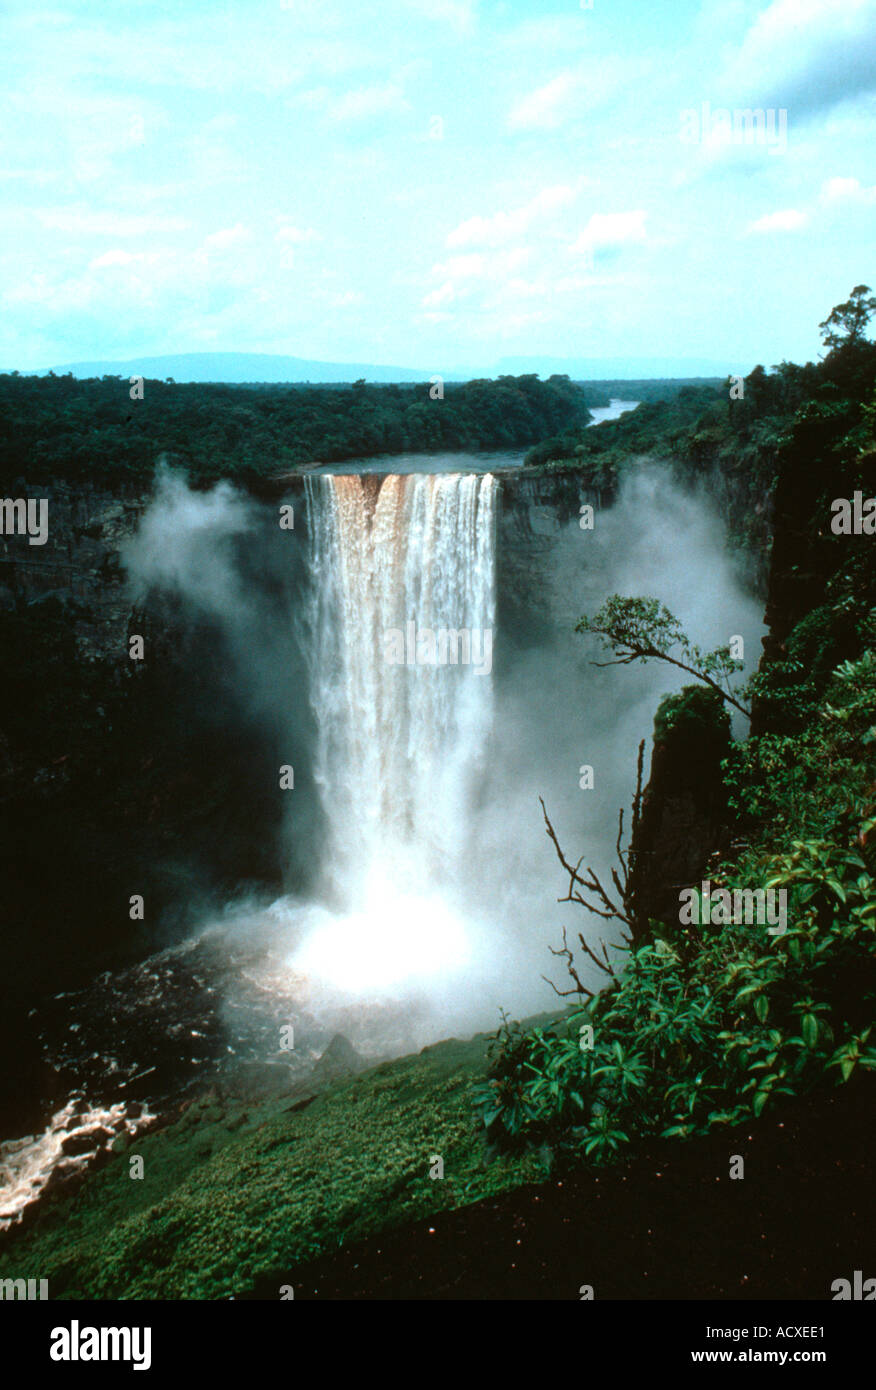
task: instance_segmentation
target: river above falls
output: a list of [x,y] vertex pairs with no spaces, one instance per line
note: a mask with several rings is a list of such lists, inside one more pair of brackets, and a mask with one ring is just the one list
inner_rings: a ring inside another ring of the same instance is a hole
[[[435,474],[450,473],[494,473],[522,467],[530,445],[523,449],[389,454],[318,465],[308,472],[341,475],[371,473],[397,475],[415,473]],[[612,398],[609,407],[591,407],[592,420],[589,427],[617,418],[622,414],[635,408],[638,402]]]

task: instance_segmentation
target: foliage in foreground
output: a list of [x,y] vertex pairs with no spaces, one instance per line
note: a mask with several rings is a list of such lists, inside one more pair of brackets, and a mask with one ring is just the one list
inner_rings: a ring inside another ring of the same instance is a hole
[[[579,1157],[601,1162],[644,1136],[687,1137],[754,1118],[784,1095],[796,1095],[876,1066],[876,585],[870,536],[832,535],[828,522],[832,498],[871,488],[876,450],[876,347],[864,334],[876,302],[863,284],[820,325],[829,354],[819,366],[783,364],[771,378],[758,368],[746,378],[743,398],[712,404],[680,456],[708,464],[739,429],[730,453],[755,486],[778,483],[783,509],[770,589],[772,654],[746,687],[757,733],[731,749],[722,764],[722,779],[737,830],[736,860],[710,872],[713,888],[786,894],[787,930],[771,935],[768,925],[718,919],[686,927],[670,909],[633,940],[624,972],[559,1026],[550,1029],[506,1027],[496,1036],[488,1079],[477,1090],[477,1107],[489,1133],[505,1143],[548,1142]],[[744,709],[729,683],[737,663],[726,647],[706,654],[694,647],[659,599],[614,597],[577,631],[600,637],[617,664],[653,659],[667,660],[710,687],[710,696]],[[583,434],[577,454],[592,456],[609,447],[611,436],[602,428]],[[613,426],[618,440],[647,423],[645,411]],[[738,445],[749,440],[762,454],[763,468],[752,465]],[[658,713],[658,724],[681,713],[676,697]]]
[[789,927],[783,935],[769,936],[764,925],[725,924],[669,931],[632,951],[622,978],[572,1015],[563,1028],[523,1030],[511,1024],[501,1030],[493,1051],[490,1079],[478,1086],[477,1102],[485,1126],[497,1138],[546,1141],[601,1161],[635,1139],[654,1135],[688,1137],[759,1115],[776,1097],[806,1092],[828,1075],[845,1082],[857,1068],[876,1068],[876,897],[872,842],[876,818],[868,813],[846,845],[814,840],[794,842],[788,853],[772,855],[754,877],[743,870],[721,878],[720,887],[745,889],[757,882],[787,893]]
[[[500,1144],[544,1143],[599,1163],[646,1136],[689,1137],[754,1118],[781,1096],[802,1094],[821,1084],[846,1082],[856,1070],[876,1068],[876,653],[869,647],[822,679],[806,678],[795,662],[778,663],[756,679],[761,699],[785,699],[789,665],[799,683],[794,707],[808,712],[806,726],[793,736],[768,732],[732,746],[723,774],[740,825],[753,834],[738,862],[711,873],[712,890],[766,889],[786,893],[787,931],[774,935],[755,922],[653,923],[650,939],[634,944],[621,977],[553,1029],[504,1026],[494,1042],[488,1079],[477,1087],[476,1102],[483,1124]],[[873,634],[873,615],[860,615],[859,632]]]
[[[854,661],[844,661],[824,680],[806,679],[798,669],[798,707],[808,710],[808,722],[794,737],[768,732],[732,746],[723,774],[740,826],[752,833],[748,848],[737,861],[711,873],[712,889],[770,889],[787,894],[787,931],[774,936],[757,923],[653,923],[650,939],[634,944],[621,978],[552,1029],[505,1026],[496,1037],[488,1079],[477,1088],[476,1104],[486,1129],[500,1144],[543,1143],[600,1162],[646,1136],[687,1137],[754,1118],[781,1096],[802,1094],[819,1085],[845,1082],[856,1070],[876,1068],[876,653],[869,647]],[[784,695],[788,662],[756,678],[762,700]],[[872,615],[861,615],[859,631],[873,635]]]

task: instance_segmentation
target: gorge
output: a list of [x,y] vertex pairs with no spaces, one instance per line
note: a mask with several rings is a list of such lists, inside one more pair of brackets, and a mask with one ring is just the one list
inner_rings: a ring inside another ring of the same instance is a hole
[[[581,486],[564,474],[528,480],[521,468],[486,471],[474,471],[373,472],[312,472],[282,485],[274,502],[247,498],[224,485],[198,494],[167,469],[115,548],[127,576],[128,628],[147,632],[143,680],[173,642],[184,661],[206,660],[187,716],[197,728],[209,707],[213,662],[261,737],[260,775],[284,786],[266,759],[296,769],[292,786],[273,795],[280,897],[256,882],[202,887],[198,869],[189,925],[183,933],[145,890],[147,929],[161,950],[70,991],[40,1009],[36,1048],[58,1078],[42,1112],[47,1128],[28,1148],[15,1133],[4,1153],[17,1201],[27,1205],[52,1173],[85,1167],[89,1132],[109,1142],[218,1078],[237,1091],[300,1087],[337,1033],[372,1061],[494,1022],[505,1007],[524,1013],[550,1007],[553,992],[542,980],[562,923],[540,886],[554,873],[537,808],[543,793],[560,827],[583,827],[589,853],[604,865],[610,857],[615,809],[630,797],[631,750],[647,730],[654,698],[674,684],[664,671],[597,675],[568,638],[580,609],[633,580],[661,590],[704,641],[742,632],[754,657],[759,633],[757,603],[721,547],[721,522],[707,500],[682,493],[660,469],[638,472],[589,533],[578,527]],[[490,639],[491,663],[387,660],[386,635],[411,623],[421,632]],[[123,596],[111,581],[91,622],[106,643]],[[596,766],[596,787],[581,795],[580,763]],[[295,530],[277,524],[292,500]],[[281,1045],[282,1029],[292,1029],[294,1050]],[[68,1158],[81,1132],[84,1158]],[[185,650],[204,623],[200,646]],[[168,880],[160,858],[152,872]]]
[[[521,1183],[554,1209],[554,1189],[584,1192],[592,1171],[657,1133],[669,1147],[772,1105],[757,1059],[795,958],[801,900],[780,855],[796,821],[825,830],[846,868],[815,869],[815,908],[828,924],[832,874],[844,874],[846,901],[865,898],[867,755],[867,666],[855,593],[867,594],[866,536],[834,537],[812,526],[835,494],[867,490],[857,454],[824,484],[820,415],[798,410],[810,370],[791,368],[763,382],[756,371],[729,412],[720,391],[692,386],[596,426],[568,429],[528,453],[395,455],[206,484],[160,463],[151,489],[84,490],[51,478],[39,488],[56,520],[45,547],[6,550],[6,639],[21,655],[13,676],[7,775],[16,779],[4,874],[8,999],[0,1024],[18,1062],[2,1076],[3,1259],[14,1278],[48,1277],[53,1295],[273,1297],[272,1287],[336,1287],[335,1243],[395,1224],[454,1208],[466,1228],[519,1209]],[[856,946],[841,922],[831,927],[812,1012],[801,1020],[807,1086],[835,1064],[819,1016],[835,1008],[848,1073],[867,1014],[867,973],[847,956]],[[680,889],[707,881],[735,902],[778,879],[788,930],[772,938],[757,921],[696,927],[679,920]],[[656,659],[613,665],[591,617],[605,610],[669,624],[683,666]],[[740,699],[696,675],[757,666],[767,597],[765,655],[751,692],[753,738]],[[646,783],[619,835],[617,817],[635,792],[636,749],[654,733]],[[583,887],[609,889],[578,955]],[[747,1025],[749,950],[771,975]],[[697,1092],[704,1059],[722,1088],[723,1111]],[[695,1177],[704,1162],[698,1137],[677,1163]],[[683,1282],[663,1255],[672,1232],[658,1242],[664,1288]],[[843,588],[829,610],[814,609],[830,577]],[[852,438],[846,416],[829,414],[836,440]],[[714,1287],[733,1288],[735,1254]],[[404,661],[389,660],[393,634],[404,639]],[[357,1286],[359,1257],[337,1287]],[[772,414],[750,425],[767,391]],[[823,853],[810,837],[794,853]],[[621,1268],[603,1277],[632,1287]]]

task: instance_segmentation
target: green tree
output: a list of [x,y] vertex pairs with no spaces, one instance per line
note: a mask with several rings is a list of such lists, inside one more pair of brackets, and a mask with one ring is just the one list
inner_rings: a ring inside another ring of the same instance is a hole
[[597,635],[613,653],[613,660],[593,663],[599,666],[631,663],[638,660],[659,659],[674,665],[711,687],[726,701],[750,718],[751,712],[737,697],[740,692],[730,689],[729,677],[743,668],[743,662],[731,656],[729,645],[706,653],[690,642],[674,615],[655,598],[635,598],[612,595],[593,618],[583,616],[576,625],[576,632]]
[[851,293],[849,300],[833,308],[828,318],[819,325],[825,347],[832,351],[851,346],[856,346],[865,341],[867,327],[873,314],[876,310],[876,298],[871,294],[869,285],[858,285]]

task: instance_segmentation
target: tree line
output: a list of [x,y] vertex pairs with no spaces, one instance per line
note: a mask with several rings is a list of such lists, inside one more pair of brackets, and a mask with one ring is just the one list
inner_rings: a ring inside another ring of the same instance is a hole
[[3,488],[14,491],[16,480],[109,486],[148,483],[160,457],[188,473],[193,484],[207,486],[224,477],[245,484],[316,461],[330,463],[388,453],[524,448],[539,439],[589,422],[589,405],[607,403],[605,396],[556,374],[543,383],[536,374],[475,380],[463,384],[373,385],[360,380],[348,386],[195,384],[147,379],[140,385],[115,376],[78,380],[71,375],[38,377],[13,373],[0,375],[0,452]]

